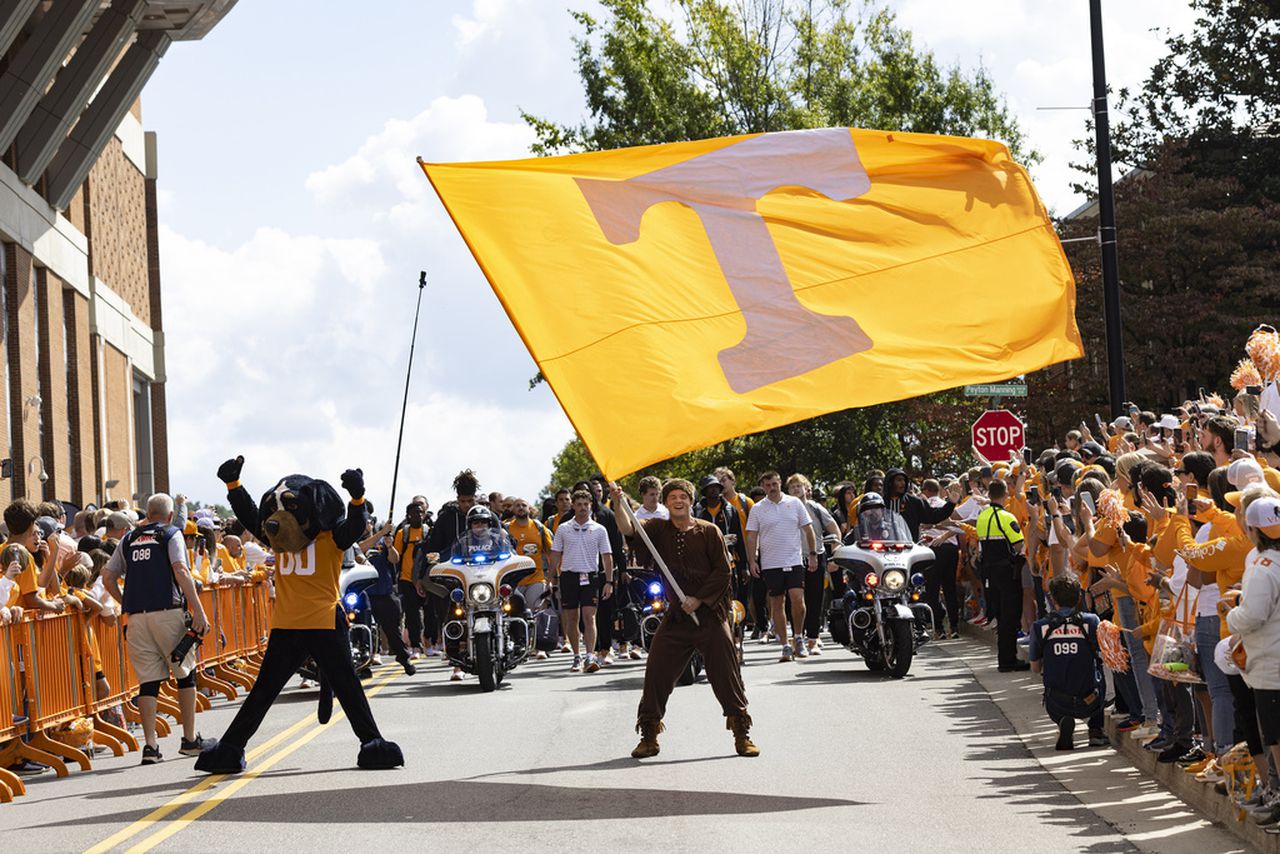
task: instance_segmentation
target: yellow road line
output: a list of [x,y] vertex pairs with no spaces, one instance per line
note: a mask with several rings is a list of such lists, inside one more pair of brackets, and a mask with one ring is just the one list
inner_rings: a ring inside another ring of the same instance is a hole
[[[320,725],[265,759],[238,777],[222,791],[214,794],[128,849],[126,854],[142,854],[181,831],[228,799],[278,762],[305,745],[344,718],[344,713],[338,710],[327,724]],[[395,678],[401,672],[397,669],[366,692],[366,697],[372,697]]]
[[[141,833],[203,792],[224,780],[230,775],[218,774],[209,776],[146,815],[104,840],[85,850],[84,854],[101,854]],[[246,761],[250,762],[267,752],[305,727],[314,720],[313,712],[246,753]],[[400,672],[400,668],[396,665],[394,672]],[[378,684],[379,690],[385,682]]]

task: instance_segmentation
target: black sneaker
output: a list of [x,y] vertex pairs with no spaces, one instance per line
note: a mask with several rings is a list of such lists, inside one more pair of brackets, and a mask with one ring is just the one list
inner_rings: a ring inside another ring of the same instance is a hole
[[1191,749],[1189,744],[1179,744],[1175,743],[1159,753],[1157,757],[1157,762],[1164,764],[1174,763]]
[[1075,720],[1069,716],[1065,716],[1060,719],[1058,726],[1059,736],[1054,750],[1061,751],[1069,751],[1074,749],[1073,735]]
[[1185,754],[1177,759],[1177,764],[1182,767],[1186,767],[1199,762],[1205,759],[1206,755],[1203,749],[1199,746],[1195,746]]
[[960,639],[960,634],[958,630],[953,629],[948,636],[950,640],[951,639]]
[[183,738],[181,741],[179,753],[185,756],[197,756],[204,750],[216,746],[217,742],[215,739],[204,739],[198,732],[194,739],[190,740]]
[[1011,665],[1003,666],[998,666],[998,672],[1004,673],[1011,672],[1015,672],[1030,671],[1030,663],[1023,661],[1018,661]]
[[145,745],[142,752],[141,765],[151,765],[158,764],[164,760],[158,746]]
[[1099,729],[1089,729],[1088,744],[1091,747],[1097,747],[1110,746],[1111,742],[1103,730]]

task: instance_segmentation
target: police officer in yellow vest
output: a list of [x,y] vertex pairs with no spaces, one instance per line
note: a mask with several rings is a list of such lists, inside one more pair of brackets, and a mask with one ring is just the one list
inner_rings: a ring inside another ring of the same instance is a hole
[[1017,659],[1017,635],[1021,621],[1022,603],[1022,567],[1025,561],[1024,536],[1014,516],[1002,507],[1002,503],[1007,495],[1007,486],[1002,480],[995,480],[990,483],[988,494],[991,504],[981,512],[976,522],[976,528],[981,550],[981,569],[983,577],[989,579],[993,593],[997,598],[997,629],[998,669],[1001,673],[1028,669],[1030,665]]

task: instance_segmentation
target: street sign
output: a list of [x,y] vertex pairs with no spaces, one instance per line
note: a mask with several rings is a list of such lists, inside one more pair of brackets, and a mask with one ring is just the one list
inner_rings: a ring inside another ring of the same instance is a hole
[[979,397],[983,396],[996,397],[1027,397],[1027,385],[1023,383],[1004,383],[1002,384],[970,385],[964,386],[964,394],[968,397]]
[[1006,410],[987,410],[972,424],[972,445],[975,452],[989,464],[1001,461],[1007,461],[1025,447],[1025,427],[1019,418],[1013,413]]

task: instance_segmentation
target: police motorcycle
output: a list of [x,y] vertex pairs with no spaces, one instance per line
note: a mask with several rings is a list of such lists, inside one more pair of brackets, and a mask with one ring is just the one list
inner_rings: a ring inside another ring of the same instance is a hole
[[[378,631],[367,592],[378,580],[377,570],[368,564],[357,563],[341,572],[339,580],[339,607],[347,622],[348,636],[353,663],[360,678],[365,679],[372,677],[373,660],[378,650]],[[313,660],[309,658],[297,671],[302,678],[313,681],[319,681],[319,675]]]
[[897,513],[886,508],[882,496],[868,492],[859,504],[857,525],[845,538],[845,543],[834,550],[832,560],[842,570],[848,589],[842,598],[833,599],[828,615],[828,627],[834,640],[862,657],[871,671],[886,671],[892,678],[902,678],[908,673],[914,653],[929,639],[926,627],[932,625],[932,610],[919,600],[924,584],[923,569],[935,558],[931,549],[914,543],[905,520]]
[[[535,562],[527,554],[516,554],[509,534],[499,526],[489,509],[479,505],[468,512],[468,530],[459,539],[449,560],[437,563],[430,568],[428,577],[448,590],[448,620],[443,627],[446,655],[451,664],[478,677],[481,689],[486,692],[494,691],[505,677],[529,656],[534,636],[534,625],[521,594],[516,592],[517,584],[535,571]],[[473,526],[482,521],[490,527],[478,535]]]

